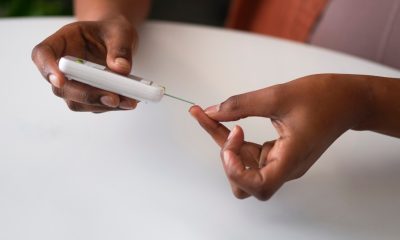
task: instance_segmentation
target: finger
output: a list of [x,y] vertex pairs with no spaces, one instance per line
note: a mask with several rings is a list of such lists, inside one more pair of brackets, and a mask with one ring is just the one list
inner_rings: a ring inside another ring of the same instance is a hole
[[34,47],[31,57],[37,67],[44,78],[48,80],[52,85],[58,87],[58,88],[62,87],[65,82],[65,77],[60,71],[57,64],[58,60],[61,56],[65,47],[65,41],[58,37],[51,37]]
[[241,147],[243,146],[244,140],[244,134],[243,129],[239,126],[235,126],[228,136],[228,137],[222,149],[222,152],[227,150],[231,151],[237,155],[239,156],[240,155]]
[[276,191],[281,185],[272,184],[268,182],[264,178],[264,176],[260,174],[259,170],[252,169],[246,170],[241,162],[238,155],[229,150],[225,150],[222,155],[223,156],[225,172],[231,183],[246,192],[254,196],[258,199],[264,201],[269,199]]
[[260,200],[268,200],[283,183],[281,171],[279,167],[279,161],[273,161],[264,168],[260,170],[252,169],[246,169],[240,156],[240,149],[243,143],[244,135],[242,129],[239,127],[235,127],[229,137],[224,147],[221,152],[221,157],[223,160],[225,172],[231,183],[246,192],[254,196]]
[[241,189],[235,185],[231,183],[230,183],[232,191],[232,192],[236,198],[241,199],[245,199],[251,196],[252,195],[248,193]]
[[280,139],[276,140],[273,147],[268,154],[266,162],[266,166],[259,170],[263,176],[268,176],[274,179],[279,179],[284,182],[291,180],[296,179],[304,175],[306,172],[315,162],[322,153],[321,151],[315,151],[315,148],[309,142],[304,140],[302,136],[297,135],[295,136],[291,136],[281,137]]
[[97,106],[84,104],[67,100],[66,101],[67,105],[70,110],[74,112],[85,112],[102,113],[112,111],[116,111],[120,109],[114,108],[112,108],[104,106]]
[[[304,161],[304,164],[298,164],[301,163],[298,159],[302,159],[308,154],[308,150],[303,146],[304,142],[293,139],[295,138],[285,137],[274,141],[265,143],[260,156],[260,162],[264,164],[257,173],[258,177],[257,182],[252,186],[255,186],[254,190],[260,200],[267,200],[287,181],[293,179],[293,176],[304,169],[303,166],[308,161]],[[247,184],[243,180],[242,184]]]
[[121,74],[126,75],[130,73],[132,65],[132,55],[133,51],[136,40],[136,35],[135,31],[131,28],[125,26],[121,26],[121,28],[110,29],[105,40],[105,44],[107,48],[107,65],[111,70]]
[[[208,117],[199,106],[193,106],[190,110],[190,112],[195,119],[197,119],[202,127],[210,134],[221,148],[224,144],[229,134],[229,130],[221,124],[220,124],[213,120]],[[244,199],[249,197],[250,195],[235,185],[231,183],[231,188],[234,195],[239,199]]]
[[[240,127],[236,126],[234,128],[229,135],[225,144],[222,151],[220,152],[228,151],[232,151],[235,155],[239,156],[240,154],[241,148],[244,142],[244,135],[243,131]],[[251,195],[239,187],[233,182],[230,182],[233,194],[239,199],[243,199],[247,198]],[[245,167],[244,163],[240,160],[238,163],[240,168],[245,168]],[[224,168],[226,171],[226,167],[224,163]]]
[[137,100],[122,96],[120,96],[120,103],[118,107],[121,109],[127,110],[131,110],[136,108],[138,103],[138,101]]
[[221,124],[210,118],[209,118],[199,106],[192,106],[189,111],[192,116],[197,120],[203,129],[207,131],[217,144],[221,147],[223,147],[230,132],[228,128],[227,128]]
[[88,105],[100,106],[104,106],[108,108],[115,108],[119,106],[120,102],[119,96],[115,94],[99,89],[95,88],[91,86],[74,81],[67,81],[62,88],[53,87],[53,93],[57,96],[65,99],[69,101],[83,104]]
[[210,107],[205,110],[206,114],[213,119],[217,121],[234,121],[251,116],[272,117],[277,114],[280,107],[279,104],[279,99],[281,94],[279,85],[251,92],[233,96],[229,98],[221,104]]
[[261,168],[265,167],[268,161],[268,156],[270,152],[274,145],[275,141],[268,141],[270,142],[266,142],[263,144],[260,156],[259,164],[259,168]]
[[259,167],[260,154],[262,149],[262,147],[261,145],[250,142],[245,142],[243,146],[240,150],[240,154],[242,162],[243,162],[246,167],[246,169],[252,168],[254,169],[258,169]]

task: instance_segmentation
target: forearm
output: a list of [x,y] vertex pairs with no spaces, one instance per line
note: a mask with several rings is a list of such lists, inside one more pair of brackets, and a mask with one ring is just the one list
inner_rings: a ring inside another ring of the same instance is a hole
[[358,128],[358,130],[369,130],[400,138],[400,79],[377,77],[366,77],[366,81],[368,85],[369,92],[368,96],[369,100],[368,102],[370,113]]
[[102,20],[115,17],[122,16],[128,20],[136,26],[144,20],[147,16],[150,6],[150,0],[74,0],[74,9],[76,17],[80,20],[85,21],[91,21]]

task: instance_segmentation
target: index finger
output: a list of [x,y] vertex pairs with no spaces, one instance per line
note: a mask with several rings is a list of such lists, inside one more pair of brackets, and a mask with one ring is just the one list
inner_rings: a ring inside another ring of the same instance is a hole
[[[55,86],[59,88],[64,84],[65,80],[64,76],[59,70],[57,62],[59,58],[60,58],[65,47],[65,42],[61,39],[53,39],[51,36],[33,48],[32,53],[32,59],[36,65],[43,77],[53,84]],[[51,44],[48,42],[52,39]]]
[[214,120],[209,117],[208,116],[201,107],[197,106],[192,106],[189,111],[192,116],[197,120],[203,129],[207,131],[217,144],[221,147],[223,147],[230,132],[230,130],[220,123]]

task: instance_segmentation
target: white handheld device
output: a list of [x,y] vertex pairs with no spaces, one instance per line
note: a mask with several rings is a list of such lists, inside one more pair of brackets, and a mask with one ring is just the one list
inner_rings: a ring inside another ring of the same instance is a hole
[[114,73],[110,71],[104,66],[91,62],[70,56],[65,56],[60,59],[59,64],[59,68],[65,75],[68,79],[72,79],[89,85],[95,87],[141,101],[159,102],[165,94],[165,87],[155,84],[155,83],[133,75],[125,76]]

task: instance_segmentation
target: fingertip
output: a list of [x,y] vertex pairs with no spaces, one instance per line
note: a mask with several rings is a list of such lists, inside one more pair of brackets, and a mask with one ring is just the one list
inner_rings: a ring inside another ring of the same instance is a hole
[[133,100],[124,100],[119,103],[119,108],[123,109],[124,110],[132,110],[136,108],[138,103],[137,101]]
[[200,112],[198,111],[202,112],[203,110],[200,106],[196,105],[194,105],[189,108],[189,112],[191,113]]
[[231,151],[236,154],[239,155],[242,144],[243,146],[244,138],[244,133],[241,128],[242,127],[236,126],[231,130],[223,145],[223,147],[222,151],[227,151],[225,150]]
[[221,104],[216,105],[212,106],[211,106],[207,108],[204,110],[205,114],[210,115],[212,115],[218,112],[219,112]]
[[65,83],[65,81],[63,77],[57,75],[52,73],[48,77],[49,82],[55,87],[57,88],[61,88]]
[[118,107],[120,103],[119,104],[119,99],[116,98],[112,96],[107,95],[100,97],[100,102],[104,105],[108,107],[114,108]]
[[131,65],[129,61],[128,60],[124,58],[119,57],[114,60],[114,64],[119,67],[125,69],[130,69]]
[[244,133],[242,128],[238,125],[235,125],[233,129],[231,131],[227,139],[228,142],[238,137],[243,138]]
[[238,131],[238,126],[236,125],[229,134],[227,140],[228,141],[230,141],[235,135],[236,137],[236,135]]
[[120,57],[118,57],[114,59],[110,58],[108,60],[108,66],[111,70],[124,75],[129,74],[131,70],[131,63],[127,59]]
[[194,105],[190,107],[189,112],[194,118],[199,119],[199,117],[200,117],[202,113],[204,113],[203,109],[199,106],[198,105]]

